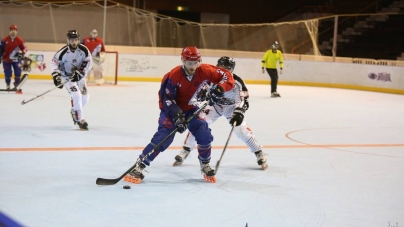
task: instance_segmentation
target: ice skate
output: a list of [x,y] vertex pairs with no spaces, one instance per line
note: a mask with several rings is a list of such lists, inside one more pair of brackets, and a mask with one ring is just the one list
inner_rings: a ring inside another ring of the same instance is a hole
[[268,168],[267,161],[267,160],[263,152],[261,150],[256,152],[255,151],[256,158],[257,156],[257,161],[258,165],[260,165],[263,170],[266,170]]
[[81,121],[77,122],[78,125],[81,131],[82,130],[88,131],[88,124],[83,118]]
[[273,92],[272,94],[271,92],[271,97],[274,98],[281,97],[279,93],[275,92]]
[[200,162],[201,170],[203,176],[205,180],[209,182],[216,183],[215,170],[210,167],[209,163],[204,163]]
[[144,175],[142,172],[146,165],[141,162],[137,162],[137,163],[134,169],[124,177],[124,181],[131,182],[133,183],[138,184],[144,179]]
[[9,90],[7,91],[11,90],[10,87],[10,85],[6,85],[6,90]]
[[183,150],[181,150],[179,154],[175,156],[175,163],[174,161],[173,166],[178,166],[182,165],[182,164],[189,154],[190,152],[190,148],[185,146],[183,146]]

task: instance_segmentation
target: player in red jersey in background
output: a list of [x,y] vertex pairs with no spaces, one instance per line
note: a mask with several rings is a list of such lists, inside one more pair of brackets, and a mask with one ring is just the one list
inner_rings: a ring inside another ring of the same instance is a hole
[[[98,85],[102,85],[104,83],[103,74],[102,75],[103,70],[102,63],[104,62],[105,58],[105,48],[104,43],[102,39],[98,37],[98,33],[96,29],[94,29],[90,32],[90,36],[85,37],[82,42],[89,50],[92,56],[93,60],[92,74],[94,75],[94,79],[96,84]],[[90,76],[88,76],[87,79],[88,80]]]
[[[23,39],[17,35],[18,31],[17,25],[11,25],[9,28],[9,36],[7,36],[1,41],[0,48],[0,63],[3,62],[3,67],[5,76],[6,88],[10,91],[10,86],[12,74],[12,68],[14,71],[14,86],[16,87],[20,83],[21,71],[22,73],[21,64],[21,59],[23,59],[24,55],[27,51],[27,49]],[[20,89],[15,92],[18,94],[22,94],[22,90]]]
[[[139,183],[144,177],[142,171],[147,166],[162,152],[167,149],[174,139],[174,136],[169,137],[160,147],[154,147],[158,144],[172,132],[176,129],[182,134],[188,128],[191,133],[195,136],[197,143],[201,171],[205,180],[216,183],[215,172],[209,165],[211,157],[211,144],[213,137],[207,123],[203,117],[199,116],[193,118],[187,123],[187,119],[199,109],[197,105],[198,97],[203,90],[211,81],[214,85],[209,92],[210,102],[212,105],[223,97],[224,92],[231,90],[234,85],[234,80],[232,74],[228,71],[212,65],[206,64],[201,64],[201,56],[198,49],[193,46],[183,48],[181,55],[181,59],[183,64],[174,68],[163,77],[159,93],[159,102],[160,114],[158,122],[158,129],[149,143],[142,152],[133,171],[126,176],[124,180],[135,183]],[[149,152],[152,152],[150,156],[146,157]]]

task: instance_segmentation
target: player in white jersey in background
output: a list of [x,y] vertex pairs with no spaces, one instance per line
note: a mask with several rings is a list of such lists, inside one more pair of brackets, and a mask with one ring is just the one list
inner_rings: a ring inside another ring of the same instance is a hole
[[55,86],[58,86],[60,89],[63,88],[63,82],[71,97],[71,103],[72,105],[71,114],[75,125],[77,123],[81,130],[88,130],[88,124],[84,119],[84,114],[83,107],[88,103],[89,97],[85,78],[91,70],[93,63],[91,54],[86,46],[80,44],[80,37],[76,30],[69,30],[67,34],[67,45],[61,48],[54,56],[51,63],[52,70],[52,74]]
[[[206,115],[205,118],[208,124],[210,124],[214,122],[222,116],[224,116],[232,126],[236,121],[235,127],[233,131],[237,136],[240,139],[245,143],[256,156],[258,165],[264,170],[268,168],[267,161],[265,156],[262,151],[262,146],[257,141],[251,129],[247,125],[244,115],[245,111],[249,109],[249,104],[248,100],[249,94],[244,82],[240,77],[233,73],[235,66],[235,62],[233,58],[227,56],[223,56],[217,61],[217,66],[221,68],[226,69],[232,73],[235,81],[233,89],[224,93],[224,97],[223,100],[235,100],[234,104],[230,104],[226,101],[222,102],[219,101],[212,106],[206,107],[204,111]],[[195,146],[196,143],[195,138],[189,131],[184,142],[183,149],[175,158],[174,166],[181,165]]]

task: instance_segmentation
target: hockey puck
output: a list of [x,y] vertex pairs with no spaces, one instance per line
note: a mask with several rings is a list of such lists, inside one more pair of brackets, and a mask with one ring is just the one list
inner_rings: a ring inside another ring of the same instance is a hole
[[123,189],[129,189],[132,188],[128,185],[125,185],[124,184]]

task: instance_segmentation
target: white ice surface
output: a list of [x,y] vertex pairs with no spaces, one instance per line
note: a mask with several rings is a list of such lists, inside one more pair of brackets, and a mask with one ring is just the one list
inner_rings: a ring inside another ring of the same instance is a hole
[[[160,154],[148,169],[144,181],[128,190],[121,189],[126,182],[122,181],[112,186],[96,186],[96,177],[117,178],[134,163],[142,148],[147,145],[157,128],[159,83],[121,83],[117,86],[89,86],[90,102],[85,108],[85,117],[89,124],[90,131],[79,131],[73,124],[69,114],[70,100],[66,91],[57,89],[41,98],[24,105],[19,104],[53,87],[52,81],[28,80],[23,89],[24,95],[1,92],[0,143],[0,211],[28,227],[68,227],[73,226],[122,227],[131,226],[158,227],[197,226],[244,227],[247,222],[249,227],[290,226],[295,227],[302,226],[349,227],[353,226],[380,227],[404,223],[404,96],[351,90],[288,86],[279,86],[278,91],[283,98],[270,98],[270,85],[249,85],[250,95],[250,109],[246,115],[247,122],[264,148],[270,166],[265,172],[259,169],[254,156],[243,144],[236,136],[232,136],[217,175],[217,184],[205,182],[200,173],[196,150],[192,153],[182,167],[173,167],[172,162],[185,135],[177,134],[171,148]],[[212,156],[212,166],[218,160],[231,128],[223,118],[211,126],[214,137]]]

